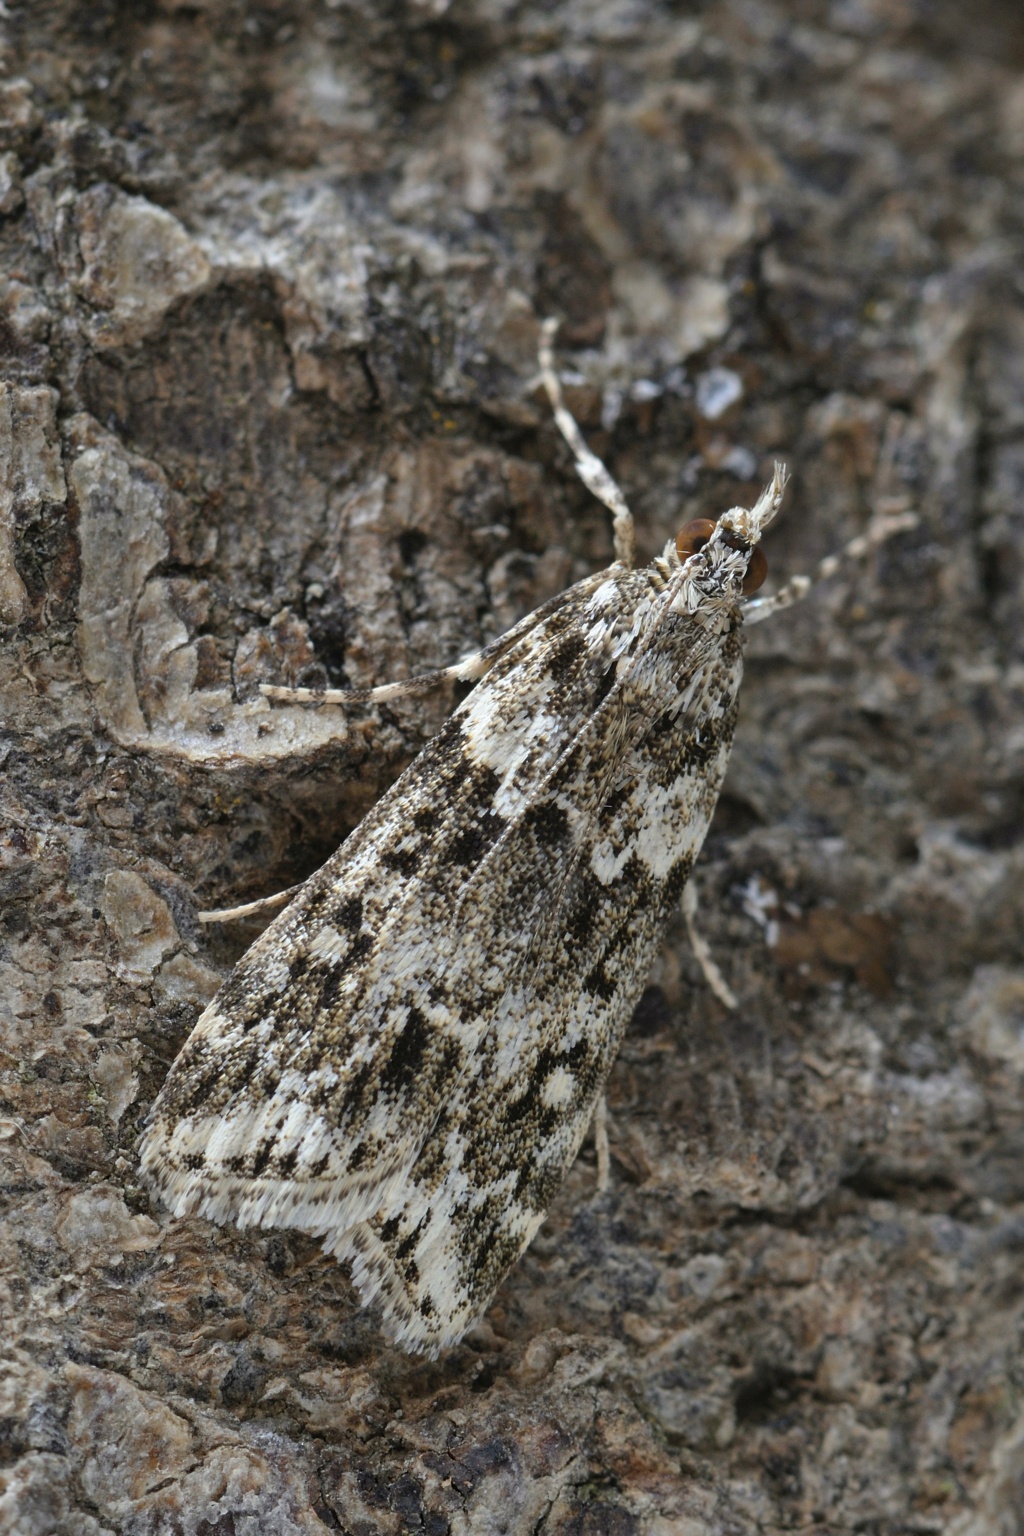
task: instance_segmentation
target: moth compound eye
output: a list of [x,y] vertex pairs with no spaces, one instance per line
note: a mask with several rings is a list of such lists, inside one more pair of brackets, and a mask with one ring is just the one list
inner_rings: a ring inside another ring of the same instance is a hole
[[680,559],[684,560],[704,547],[714,531],[716,524],[712,519],[700,518],[687,523],[678,533],[675,541],[677,553]]
[[755,592],[763,585],[768,573],[768,561],[759,545],[753,548],[747,570],[743,580],[741,590],[744,595],[749,595]]

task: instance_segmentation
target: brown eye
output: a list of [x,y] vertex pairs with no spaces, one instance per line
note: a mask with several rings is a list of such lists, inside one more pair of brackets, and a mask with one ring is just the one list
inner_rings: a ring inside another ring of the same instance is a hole
[[699,518],[688,523],[678,532],[675,542],[678,556],[682,560],[699,551],[709,540],[716,526],[714,521],[704,518]]
[[743,580],[741,590],[744,595],[749,595],[757,591],[763,584],[768,574],[768,564],[764,554],[759,545],[753,548],[747,570]]

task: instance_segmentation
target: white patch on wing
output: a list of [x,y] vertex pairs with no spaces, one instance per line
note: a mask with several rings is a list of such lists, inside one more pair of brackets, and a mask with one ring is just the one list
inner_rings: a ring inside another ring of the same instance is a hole
[[530,801],[534,785],[521,782],[520,771],[539,745],[560,740],[565,725],[557,713],[548,713],[542,705],[554,686],[548,677],[537,689],[536,703],[511,715],[500,706],[506,702],[483,695],[478,709],[469,711],[462,724],[466,752],[475,764],[492,769],[502,779],[488,807],[510,821],[518,816]]
[[291,984],[291,974],[289,965],[283,960],[278,957],[266,960],[261,975],[261,979],[264,989],[268,992],[274,992],[281,993],[287,990]]
[[591,596],[587,602],[584,611],[587,615],[596,615],[610,609],[618,611],[621,605],[621,594],[619,582],[614,578],[609,578],[600,585]]
[[206,1008],[197,1020],[193,1037],[222,1041],[227,1041],[238,1037],[238,1024],[236,1020],[230,1020],[219,1010],[216,997]]
[[577,1085],[577,1077],[560,1065],[550,1073],[544,1082],[541,1094],[542,1103],[548,1108],[557,1108],[565,1106],[571,1101]]
[[699,814],[701,784],[688,775],[667,786],[650,787],[644,802],[644,818],[638,828],[633,846],[636,855],[655,879],[664,879],[679,859],[702,843],[707,827],[707,816]]
[[340,933],[330,925],[324,924],[317,931],[307,951],[309,958],[313,960],[323,959],[333,961],[341,958],[351,950],[351,938]]
[[438,952],[438,942],[429,932],[415,939],[409,938],[389,952],[389,965],[385,984],[379,984],[375,994],[367,999],[366,1009],[372,1016],[377,995],[381,998],[393,995],[395,982],[401,982],[430,973]]

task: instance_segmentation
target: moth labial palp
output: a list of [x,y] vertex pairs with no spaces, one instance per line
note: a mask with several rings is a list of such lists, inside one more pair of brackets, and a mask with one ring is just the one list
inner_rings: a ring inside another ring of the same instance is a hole
[[[718,800],[736,721],[744,624],[794,602],[805,589],[793,581],[772,599],[751,598],[766,573],[759,542],[783,499],[782,466],[753,506],[687,524],[648,565],[635,566],[633,521],[624,496],[565,408],[552,354],[554,326],[544,324],[539,371],[582,480],[613,513],[615,561],[552,599],[477,653],[424,678],[357,692],[263,688],[267,698],[328,704],[386,702],[456,679],[476,684],[432,741],[246,953],[195,1026],[153,1106],[142,1146],[142,1174],[175,1214],[308,1232],[350,1267],[363,1303],[379,1302],[385,1331],[399,1346],[433,1355],[461,1338],[534,1235],[595,1117],[600,1180],[609,1178],[602,1089],[664,933],[685,890],[686,925],[709,982],[726,1006],[735,1000],[695,927],[690,875]],[[858,540],[860,554],[904,520]]]

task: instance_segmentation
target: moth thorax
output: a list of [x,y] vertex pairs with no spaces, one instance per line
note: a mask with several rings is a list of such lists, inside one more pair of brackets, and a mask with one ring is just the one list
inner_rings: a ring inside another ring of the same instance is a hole
[[[742,593],[747,596],[758,590],[764,583],[768,569],[767,560],[759,545],[751,546],[736,533],[726,529],[720,539],[731,548],[741,552],[749,552],[750,559],[742,584]],[[677,554],[681,560],[685,560],[703,548],[708,542],[718,525],[715,521],[705,518],[699,518],[687,523],[677,534],[675,542]]]

